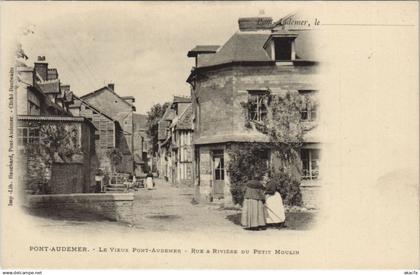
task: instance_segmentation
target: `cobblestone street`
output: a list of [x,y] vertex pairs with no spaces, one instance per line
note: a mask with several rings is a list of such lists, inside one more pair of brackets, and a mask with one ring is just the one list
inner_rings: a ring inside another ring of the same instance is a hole
[[156,231],[191,231],[199,229],[202,231],[221,231],[232,232],[232,230],[243,230],[227,218],[239,214],[239,210],[221,210],[219,205],[215,204],[192,204],[193,192],[193,188],[183,187],[177,188],[162,180],[156,179],[156,188],[153,190],[141,189],[135,193],[134,211],[135,215],[133,223],[136,228]]
[[[183,187],[176,187],[160,179],[156,179],[156,186],[154,190],[149,190],[142,188],[134,192],[133,221],[132,225],[104,220],[88,214],[76,217],[71,214],[61,211],[57,211],[58,215],[47,215],[40,213],[33,217],[39,226],[47,230],[60,231],[70,229],[88,233],[91,232],[107,232],[111,231],[132,232],[188,232],[217,233],[237,233],[254,234],[259,233],[243,230],[240,224],[240,210],[232,209],[230,210],[221,208],[219,204],[212,203],[192,204],[193,192],[193,188]],[[291,230],[305,230],[309,228],[313,221],[314,213],[287,213],[287,228],[278,229],[272,228],[268,228],[265,232],[269,232],[273,233]]]

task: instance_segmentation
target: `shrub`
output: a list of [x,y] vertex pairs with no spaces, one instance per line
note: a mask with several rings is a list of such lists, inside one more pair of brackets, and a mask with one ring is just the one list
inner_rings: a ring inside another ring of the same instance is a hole
[[251,179],[261,179],[264,174],[268,172],[267,161],[266,156],[267,148],[264,144],[252,143],[243,143],[234,145],[229,151],[230,161],[228,164],[227,170],[229,174],[231,183],[230,187],[233,201],[236,204],[242,205],[244,199],[244,195],[246,187],[245,183]]
[[271,175],[270,182],[275,184],[276,190],[280,193],[283,200],[283,205],[296,206],[302,206],[302,196],[300,190],[300,180],[293,179],[284,172],[278,171],[274,171]]
[[[228,172],[230,172],[231,184],[231,191],[234,203],[242,204],[245,190],[245,182],[254,177],[257,179],[269,170],[269,181],[275,184],[276,188],[280,193],[286,205],[294,206],[298,206],[302,205],[302,196],[300,190],[300,184],[302,172],[302,163],[298,152],[301,147],[303,140],[303,128],[300,111],[304,102],[308,102],[309,98],[302,96],[296,91],[285,91],[278,94],[267,93],[262,101],[269,111],[267,118],[263,121],[255,121],[250,119],[249,114],[249,102],[241,102],[243,108],[245,121],[244,126],[249,129],[268,135],[270,139],[270,143],[254,143],[238,144],[230,150],[231,160],[228,166]],[[272,159],[271,167],[267,168],[267,159],[262,156],[269,150],[272,152]]]

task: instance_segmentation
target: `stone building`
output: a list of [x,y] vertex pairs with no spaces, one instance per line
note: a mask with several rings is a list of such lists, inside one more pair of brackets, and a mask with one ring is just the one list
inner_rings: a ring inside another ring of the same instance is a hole
[[147,134],[147,117],[146,115],[134,113],[133,116],[133,123],[134,139],[133,143],[134,157],[134,163],[135,167],[134,174],[140,177],[144,176],[152,167],[152,158],[150,154],[151,145],[150,144],[150,139]]
[[86,118],[72,115],[68,108],[73,102],[73,96],[69,86],[60,85],[57,69],[49,69],[44,57],[40,57],[33,67],[22,66],[16,67],[17,75],[16,104],[17,121],[16,134],[19,166],[22,168],[17,180],[24,185],[24,189],[34,193],[50,193],[54,194],[90,192],[94,183],[94,175],[97,165],[94,143],[95,126]]
[[[119,122],[111,117],[102,110],[96,108],[77,96],[73,95],[75,101],[69,107],[70,112],[75,116],[80,116],[88,119],[95,127],[95,149],[98,159],[100,168],[104,171],[111,172],[112,168],[111,161],[109,157],[109,152],[114,148],[118,148],[119,142],[117,141],[123,137],[123,132]],[[116,166],[117,170],[120,168]]]
[[[121,139],[117,133],[115,140],[115,147],[121,150],[123,158],[122,163],[119,167],[119,172],[128,173],[132,174],[134,170],[133,126],[133,111],[135,111],[134,101],[134,97],[121,97],[116,93],[114,84],[108,84],[108,85],[90,93],[81,96],[80,99],[92,106],[98,110],[102,110],[102,113],[106,113],[111,118],[119,123],[122,132]],[[112,123],[108,122],[106,131],[111,131]],[[101,130],[105,132],[105,129]]]
[[[318,92],[316,80],[317,63],[314,57],[311,37],[313,32],[309,30],[294,30],[278,24],[268,17],[259,18],[240,18],[238,31],[222,46],[197,46],[188,53],[188,57],[195,58],[195,65],[187,80],[191,87],[191,95],[193,115],[194,171],[194,183],[199,187],[202,199],[223,199],[230,202],[230,180],[226,169],[229,158],[228,149],[246,142],[270,142],[267,135],[245,126],[248,119],[262,124],[269,111],[266,105],[261,103],[264,95],[272,93],[280,94],[286,91],[293,91],[315,99]],[[301,111],[302,123],[312,130],[304,134],[305,142],[300,153],[304,170],[301,188],[305,205],[312,207],[318,203],[314,199],[319,186],[319,141],[315,133],[317,116],[316,105],[307,104]],[[267,157],[270,162],[273,154],[268,153]],[[244,103],[248,106],[245,111],[243,107]]]
[[40,56],[34,64],[34,67],[24,66],[20,66],[16,68],[18,77],[17,96],[17,115],[69,115],[68,107],[73,101],[73,94],[70,90],[70,86],[61,84],[58,77],[58,73],[56,69],[49,69],[45,57]]

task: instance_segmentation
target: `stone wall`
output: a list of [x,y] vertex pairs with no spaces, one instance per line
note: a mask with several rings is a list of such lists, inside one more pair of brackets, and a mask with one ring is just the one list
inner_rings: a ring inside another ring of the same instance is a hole
[[[232,118],[234,111],[232,107],[233,97],[233,85],[232,70],[228,69],[224,69],[216,72],[208,72],[205,78],[198,81],[196,91],[196,97],[198,97],[198,103],[200,107],[197,115],[199,123],[194,128],[195,133],[194,134],[196,139],[202,136],[210,136],[215,134],[230,133],[234,122]],[[197,103],[193,101],[193,109],[196,108]]]
[[119,97],[114,93],[104,87],[101,91],[92,96],[89,96],[83,99],[90,104],[95,107],[101,110],[106,110],[106,113],[118,121],[123,131],[117,142],[117,147],[121,150],[124,155],[124,158],[119,168],[122,172],[133,173],[134,164],[133,163],[133,122],[132,118],[133,114],[133,110],[131,106],[127,104],[127,102]]
[[49,183],[50,189],[51,194],[60,194],[79,193],[83,193],[87,188],[84,183],[84,167],[83,163],[53,163],[52,168],[51,179]]
[[126,222],[131,223],[133,216],[133,207],[134,195],[131,193],[112,194],[108,193],[100,193],[96,194],[72,194],[42,195],[29,195],[27,201],[26,207],[32,210],[40,210],[46,212],[52,212],[58,216],[60,211],[71,212],[72,218],[81,219],[86,216],[86,214],[94,215],[98,217],[114,221]]
[[203,145],[195,148],[198,151],[200,167],[199,176],[199,192],[201,197],[200,200],[205,201],[212,200],[213,176],[213,167],[212,150],[224,150],[224,164],[225,168],[224,191],[224,202],[227,204],[231,203],[232,199],[230,188],[230,180],[229,175],[227,172],[227,167],[230,160],[229,154],[227,148],[226,144],[215,144],[211,145]]
[[251,130],[245,127],[245,118],[246,112],[243,108],[242,103],[246,103],[248,98],[247,90],[263,90],[267,89],[276,90],[318,90],[316,78],[317,66],[234,66],[227,68],[217,69],[207,72],[203,72],[198,79],[196,88],[192,95],[193,108],[196,118],[194,128],[194,140],[207,137],[224,136],[234,136],[247,134],[252,135],[259,135]]

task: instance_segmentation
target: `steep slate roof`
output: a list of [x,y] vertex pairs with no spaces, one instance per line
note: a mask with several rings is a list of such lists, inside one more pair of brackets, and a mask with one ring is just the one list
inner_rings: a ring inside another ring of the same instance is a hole
[[90,108],[93,109],[102,115],[111,120],[114,122],[118,123],[118,121],[117,120],[113,118],[109,115],[88,103],[82,99],[73,94],[74,99],[74,103],[69,106],[69,108],[80,107],[82,103],[86,105]]
[[43,93],[48,94],[55,94],[60,93],[60,83],[58,79],[53,80],[38,82],[36,83]]
[[18,115],[17,118],[22,121],[49,121],[68,122],[85,122],[90,126],[96,129],[97,129],[93,123],[86,118],[84,117],[64,116],[38,116],[22,115]]
[[174,96],[173,103],[191,103],[191,99],[190,97]]
[[208,60],[202,59],[199,65],[200,67],[204,67],[218,65],[226,63],[245,61],[271,61],[271,59],[263,47],[265,43],[269,37],[271,33],[258,31],[259,32],[237,32],[214,54],[208,54]]
[[133,108],[134,112],[135,110],[135,106],[125,100],[120,96],[116,93],[110,88],[108,86],[104,86],[104,87],[98,89],[92,92],[86,94],[80,97],[83,99],[84,99],[95,96],[97,94],[104,91],[105,90],[107,90],[114,94],[114,95],[120,99],[129,106]]
[[167,129],[170,125],[172,120],[175,118],[176,114],[175,115],[175,110],[171,109],[170,106],[168,106],[165,111],[165,112],[160,120],[158,124],[158,140],[165,140],[167,136]]
[[269,137],[259,132],[255,131],[256,132],[248,133],[240,133],[222,134],[218,135],[204,136],[200,137],[194,141],[194,144],[210,144],[214,143],[233,142],[270,142]]
[[165,120],[160,120],[158,124],[158,140],[161,141],[166,139],[167,135],[167,129],[169,126],[170,122]]
[[315,50],[317,47],[315,44],[315,39],[316,31],[310,30],[281,30],[273,29],[274,30],[244,31],[239,31],[233,34],[227,42],[213,54],[201,54],[198,58],[198,67],[207,67],[236,62],[273,62],[264,47],[271,34],[276,34],[276,32],[292,32],[297,33],[297,37],[295,40],[296,61],[312,61],[316,60],[315,54]]
[[316,31],[311,30],[313,31],[306,30],[308,31],[300,31],[299,34],[295,40],[295,44],[296,58],[298,59],[312,61],[317,60],[317,53],[316,51],[318,47],[315,42],[316,42],[316,38],[315,36],[317,35]]
[[175,118],[176,114],[175,115],[175,111],[176,110],[172,109],[169,105],[165,111],[164,115],[162,116],[161,121],[171,121]]
[[192,105],[190,104],[179,117],[176,125],[177,129],[182,130],[192,130],[192,120],[193,116]]
[[198,55],[198,54],[207,53],[214,53],[221,47],[218,45],[198,45],[188,52],[187,56],[190,57],[194,57]]

